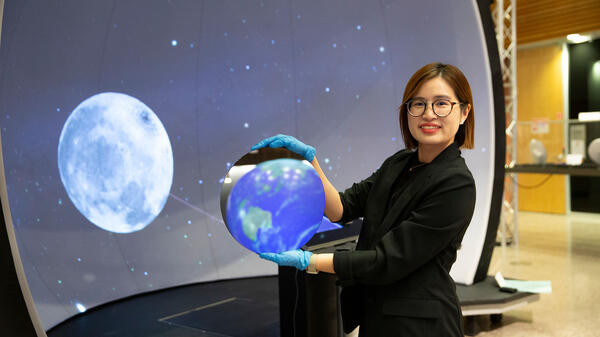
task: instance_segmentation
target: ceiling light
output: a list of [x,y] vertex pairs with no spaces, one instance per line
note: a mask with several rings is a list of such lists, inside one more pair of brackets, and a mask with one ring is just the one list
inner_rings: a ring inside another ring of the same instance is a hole
[[578,115],[578,120],[581,121],[600,121],[600,112],[580,112]]
[[566,39],[573,43],[581,43],[589,41],[591,41],[591,36],[587,35],[573,34],[569,34]]

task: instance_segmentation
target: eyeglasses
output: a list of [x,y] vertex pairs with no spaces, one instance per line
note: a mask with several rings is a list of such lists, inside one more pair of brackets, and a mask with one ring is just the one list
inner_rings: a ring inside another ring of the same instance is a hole
[[[461,105],[463,104],[458,102],[453,102],[449,100],[445,99],[438,99],[431,103],[432,110],[434,114],[440,117],[446,117],[452,112],[454,105],[458,104]],[[411,99],[406,103],[407,109],[409,114],[414,117],[418,117],[423,115],[426,109],[427,105],[427,101],[420,99]]]

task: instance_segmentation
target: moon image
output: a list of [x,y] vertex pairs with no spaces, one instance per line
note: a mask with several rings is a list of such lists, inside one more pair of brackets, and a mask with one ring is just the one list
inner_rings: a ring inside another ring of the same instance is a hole
[[154,112],[138,99],[122,93],[105,92],[87,98],[74,109],[63,126],[58,145],[58,162],[60,177],[70,199],[82,215],[95,225],[107,231],[118,233],[129,233],[141,230],[154,220],[164,207],[171,188],[173,177],[173,157],[171,145],[165,128]]

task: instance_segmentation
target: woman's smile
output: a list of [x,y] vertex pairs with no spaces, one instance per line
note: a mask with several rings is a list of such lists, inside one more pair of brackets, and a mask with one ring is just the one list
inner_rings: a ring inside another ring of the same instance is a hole
[[441,129],[441,126],[433,123],[424,123],[420,125],[419,126],[419,127],[423,133],[428,134],[433,134],[437,132]]

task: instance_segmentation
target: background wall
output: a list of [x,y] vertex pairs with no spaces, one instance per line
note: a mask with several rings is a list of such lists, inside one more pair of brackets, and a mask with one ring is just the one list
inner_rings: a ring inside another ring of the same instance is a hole
[[[518,141],[517,160],[521,163],[531,163],[528,145],[529,140],[534,136],[530,132],[541,124],[530,124],[537,121],[548,122],[548,133],[542,135],[538,133],[534,137],[543,141],[548,151],[548,162],[556,162],[557,157],[566,147],[562,125],[552,122],[562,120],[561,114],[566,113],[562,88],[561,53],[560,45],[568,34],[593,32],[597,33],[600,28],[600,1],[592,0],[518,0],[516,4],[517,63],[518,121],[523,123],[518,128]],[[526,187],[539,186],[535,188],[518,188],[519,209],[523,210],[556,213],[566,213],[565,181],[563,176],[553,176],[547,179],[548,175],[526,174],[518,174],[519,184]],[[584,182],[577,179],[571,181],[571,191],[579,185],[584,186],[589,183],[589,178],[583,178]],[[571,199],[583,199],[589,192],[582,192],[581,197],[571,194]],[[584,91],[578,89],[576,93],[570,91],[569,95],[583,95]],[[572,97],[569,97],[569,112],[573,113]],[[570,57],[570,65],[574,62]],[[572,83],[571,76],[568,83]],[[574,210],[581,209],[576,206]]]
[[[579,44],[569,45],[569,52],[570,56],[569,63],[569,96],[570,118],[577,119],[578,112],[595,111],[600,111],[600,38],[592,41]],[[600,178],[596,177],[570,177],[571,191],[571,207],[573,211],[593,212],[600,213]],[[600,122],[585,123],[586,135],[586,150],[589,143],[594,139],[600,137]],[[584,162],[589,163],[592,162],[586,158]]]
[[[530,139],[536,139],[544,143],[548,156],[548,162],[558,162],[565,148],[564,140],[563,107],[562,71],[561,64],[562,48],[558,43],[542,47],[518,50],[517,55],[517,121],[517,162],[521,164],[533,163],[529,148]],[[547,174],[518,174],[518,184],[522,186],[518,190],[518,204],[520,210],[565,214],[565,178],[561,175],[555,175],[549,178]]]
[[[259,140],[279,132],[291,134],[316,147],[318,156],[334,186],[341,190],[372,173],[386,157],[403,148],[397,121],[397,110],[407,78],[422,65],[435,61],[453,63],[463,70],[473,89],[476,126],[475,149],[463,153],[478,185],[476,211],[451,274],[459,282],[472,283],[488,221],[494,159],[492,92],[489,64],[477,6],[474,1],[326,1],[69,1],[58,2],[10,1],[5,4],[0,53],[0,115],[5,174],[12,219],[22,261],[36,306],[46,330],[71,316],[98,305],[135,294],[190,283],[276,273],[275,265],[261,260],[232,240],[220,218],[219,199],[222,179],[228,168]],[[144,102],[162,122],[172,147],[174,166],[172,186],[162,212],[145,229],[127,234],[114,233],[97,227],[77,210],[62,185],[56,156],[61,130],[74,109],[85,99],[102,92],[122,92]]]

